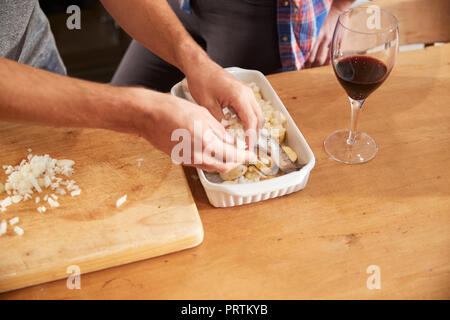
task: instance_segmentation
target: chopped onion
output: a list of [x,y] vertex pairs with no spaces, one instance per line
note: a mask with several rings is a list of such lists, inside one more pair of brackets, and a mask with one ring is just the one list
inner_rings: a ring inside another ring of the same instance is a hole
[[120,207],[127,199],[127,195],[125,193],[125,195],[121,197],[121,198],[116,201],[116,207]]
[[[66,159],[60,160],[54,159],[47,155],[39,156],[31,154],[32,150],[28,149],[29,155],[16,166],[7,165],[1,166],[8,176],[4,186],[0,182],[0,192],[5,191],[9,195],[3,199],[0,199],[0,212],[6,211],[7,207],[20,202],[32,199],[34,192],[42,193],[45,188],[47,192],[50,188],[54,193],[44,195],[43,200],[48,202],[49,206],[53,208],[60,206],[57,194],[64,195],[72,189],[72,194],[78,195],[81,194],[81,190],[76,184],[76,180],[65,180],[60,176],[70,177],[74,171],[73,166],[76,162]],[[0,235],[4,234],[7,230],[7,223],[4,219],[0,224]],[[19,223],[19,216],[9,220],[9,224],[12,226]],[[20,235],[24,234],[23,229],[15,225],[14,232]],[[47,208],[44,206],[38,206],[37,211],[41,213],[46,212]],[[36,196],[34,200],[36,204],[40,203],[42,197]]]
[[23,229],[17,226],[14,227],[14,232],[20,236],[22,236],[24,233]]
[[47,200],[50,206],[50,207],[54,208],[52,207],[59,207],[59,203],[51,198],[49,196],[48,200]]
[[40,206],[42,207],[38,207],[37,210],[38,212],[42,213],[46,212],[46,207],[44,206]]
[[9,224],[12,226],[18,223],[19,222],[19,218],[18,217],[14,217],[16,218],[13,218],[9,220]]
[[72,197],[77,196],[81,194],[81,190],[79,189],[72,191],[70,194]]
[[2,235],[6,233],[7,231],[7,224],[6,220],[2,220],[0,224],[0,235]]

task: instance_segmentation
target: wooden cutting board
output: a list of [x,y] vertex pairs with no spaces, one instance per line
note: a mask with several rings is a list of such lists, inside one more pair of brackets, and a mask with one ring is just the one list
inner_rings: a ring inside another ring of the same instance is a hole
[[[16,235],[8,224],[8,233],[0,237],[0,292],[19,288],[68,277],[67,268],[73,265],[80,267],[81,274],[161,255],[199,245],[203,238],[202,225],[182,168],[173,164],[168,156],[157,150],[142,138],[103,130],[68,129],[0,123],[0,165],[16,165],[27,156],[27,149],[31,148],[34,155],[48,154],[55,159],[70,159],[75,161],[75,172],[72,177],[83,191],[79,197],[59,196],[60,207],[49,209],[44,213],[39,213],[36,209],[39,205],[29,201],[11,205],[6,212],[0,214],[0,220],[20,217],[19,226],[25,230],[23,236]],[[120,208],[116,208],[116,201],[127,193],[128,199]],[[4,170],[0,170],[0,181],[5,184],[6,178]],[[4,199],[7,193],[2,193],[0,199]],[[140,167],[137,160],[143,158]]]

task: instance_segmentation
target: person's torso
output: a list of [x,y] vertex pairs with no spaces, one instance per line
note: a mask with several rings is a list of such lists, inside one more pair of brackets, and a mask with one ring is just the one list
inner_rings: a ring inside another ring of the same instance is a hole
[[22,63],[53,72],[65,74],[66,71],[58,52],[55,43],[48,21],[45,15],[42,11],[37,0],[0,0],[0,56]]
[[[316,39],[325,20],[333,0],[292,0],[288,1],[280,0],[236,0],[233,2],[243,2],[260,6],[276,6],[276,19],[279,41],[279,49],[281,56],[281,62],[283,66],[283,71],[301,70],[308,56],[311,51],[312,45]],[[177,0],[179,7],[187,13],[191,13],[191,4],[212,3],[217,10],[221,10],[220,3],[226,1],[228,9],[230,9],[231,1],[183,0]]]

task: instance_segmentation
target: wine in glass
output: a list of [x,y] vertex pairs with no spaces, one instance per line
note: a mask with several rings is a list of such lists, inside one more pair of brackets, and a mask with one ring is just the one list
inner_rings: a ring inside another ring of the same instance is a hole
[[398,25],[396,17],[374,5],[367,7],[359,7],[348,10],[341,14],[336,25],[331,46],[331,58],[334,71],[339,82],[346,91],[350,101],[351,109],[351,123],[350,130],[338,130],[329,135],[324,142],[324,148],[332,159],[347,164],[355,164],[364,163],[373,159],[377,152],[378,148],[375,140],[365,133],[357,131],[358,118],[366,98],[386,80],[395,63],[398,50]]

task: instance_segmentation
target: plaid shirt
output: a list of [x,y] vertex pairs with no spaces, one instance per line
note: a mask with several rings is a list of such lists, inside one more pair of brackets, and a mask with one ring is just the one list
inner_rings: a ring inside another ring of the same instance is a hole
[[[273,0],[278,3],[277,10],[278,36],[279,48],[282,66],[284,71],[300,70],[305,62],[313,44],[319,33],[320,29],[326,18],[333,0]],[[181,9],[189,13],[191,13],[189,0],[178,0],[180,4]]]

